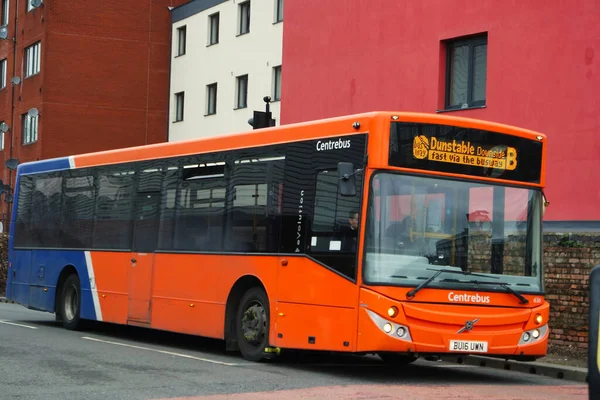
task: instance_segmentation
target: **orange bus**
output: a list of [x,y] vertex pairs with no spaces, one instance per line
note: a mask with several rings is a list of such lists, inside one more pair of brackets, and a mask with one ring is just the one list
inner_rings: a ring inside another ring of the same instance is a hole
[[380,355],[385,362],[408,363],[423,355],[478,354],[531,361],[547,353],[549,306],[544,297],[542,253],[542,226],[546,137],[540,133],[500,124],[449,116],[395,112],[375,112],[256,130],[238,134],[114,150],[21,164],[18,168],[9,240],[8,298],[31,309],[52,312],[67,329],[79,329],[87,319],[224,339],[227,350],[238,351],[248,360],[256,361],[277,355],[280,349],[305,349]]

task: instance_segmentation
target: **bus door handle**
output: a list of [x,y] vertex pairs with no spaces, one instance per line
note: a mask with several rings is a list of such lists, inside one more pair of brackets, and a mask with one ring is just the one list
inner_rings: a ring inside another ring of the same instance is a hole
[[135,264],[137,260],[135,258],[131,258],[131,262]]

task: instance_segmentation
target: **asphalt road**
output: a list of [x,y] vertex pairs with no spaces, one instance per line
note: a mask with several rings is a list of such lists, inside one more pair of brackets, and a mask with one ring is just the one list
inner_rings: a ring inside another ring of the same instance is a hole
[[56,324],[53,315],[28,310],[18,305],[0,303],[0,399],[102,399],[212,399],[395,399],[412,400],[416,399],[559,400],[588,400],[587,385],[514,372],[438,362],[419,361],[407,368],[394,370],[384,365],[375,357],[356,357],[312,355],[302,354],[287,357],[274,363],[260,364],[247,362],[238,355],[225,355],[222,342],[183,335],[103,324],[94,324],[84,332],[67,331]]

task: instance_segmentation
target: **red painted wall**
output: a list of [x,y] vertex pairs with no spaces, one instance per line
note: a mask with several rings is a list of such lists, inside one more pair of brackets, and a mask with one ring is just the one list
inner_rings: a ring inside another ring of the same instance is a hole
[[545,215],[546,220],[600,220],[600,121],[600,4],[597,0],[555,1],[533,0],[529,1],[415,0],[400,1],[378,0],[286,0],[282,80],[282,124],[360,112],[379,110],[434,112],[443,107],[445,84],[445,50],[440,41],[482,32],[488,32],[486,109],[453,111],[449,115],[471,117],[515,125],[545,133],[549,136],[548,183],[546,192],[551,204]]

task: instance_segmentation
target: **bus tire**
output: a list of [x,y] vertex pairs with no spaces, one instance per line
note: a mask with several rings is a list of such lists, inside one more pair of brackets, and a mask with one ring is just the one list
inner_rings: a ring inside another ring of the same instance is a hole
[[240,351],[244,358],[250,361],[260,361],[266,358],[265,348],[269,346],[269,338],[270,320],[269,301],[266,293],[261,287],[252,287],[243,295],[237,308],[235,328],[237,341]]
[[78,330],[82,324],[80,317],[81,301],[81,289],[79,277],[75,274],[70,274],[64,282],[61,288],[59,308],[59,312],[60,314],[59,319],[62,323],[63,327],[69,330]]
[[381,352],[377,354],[385,363],[389,365],[398,366],[407,365],[412,363],[417,360],[418,357],[414,355],[408,354],[389,352]]

